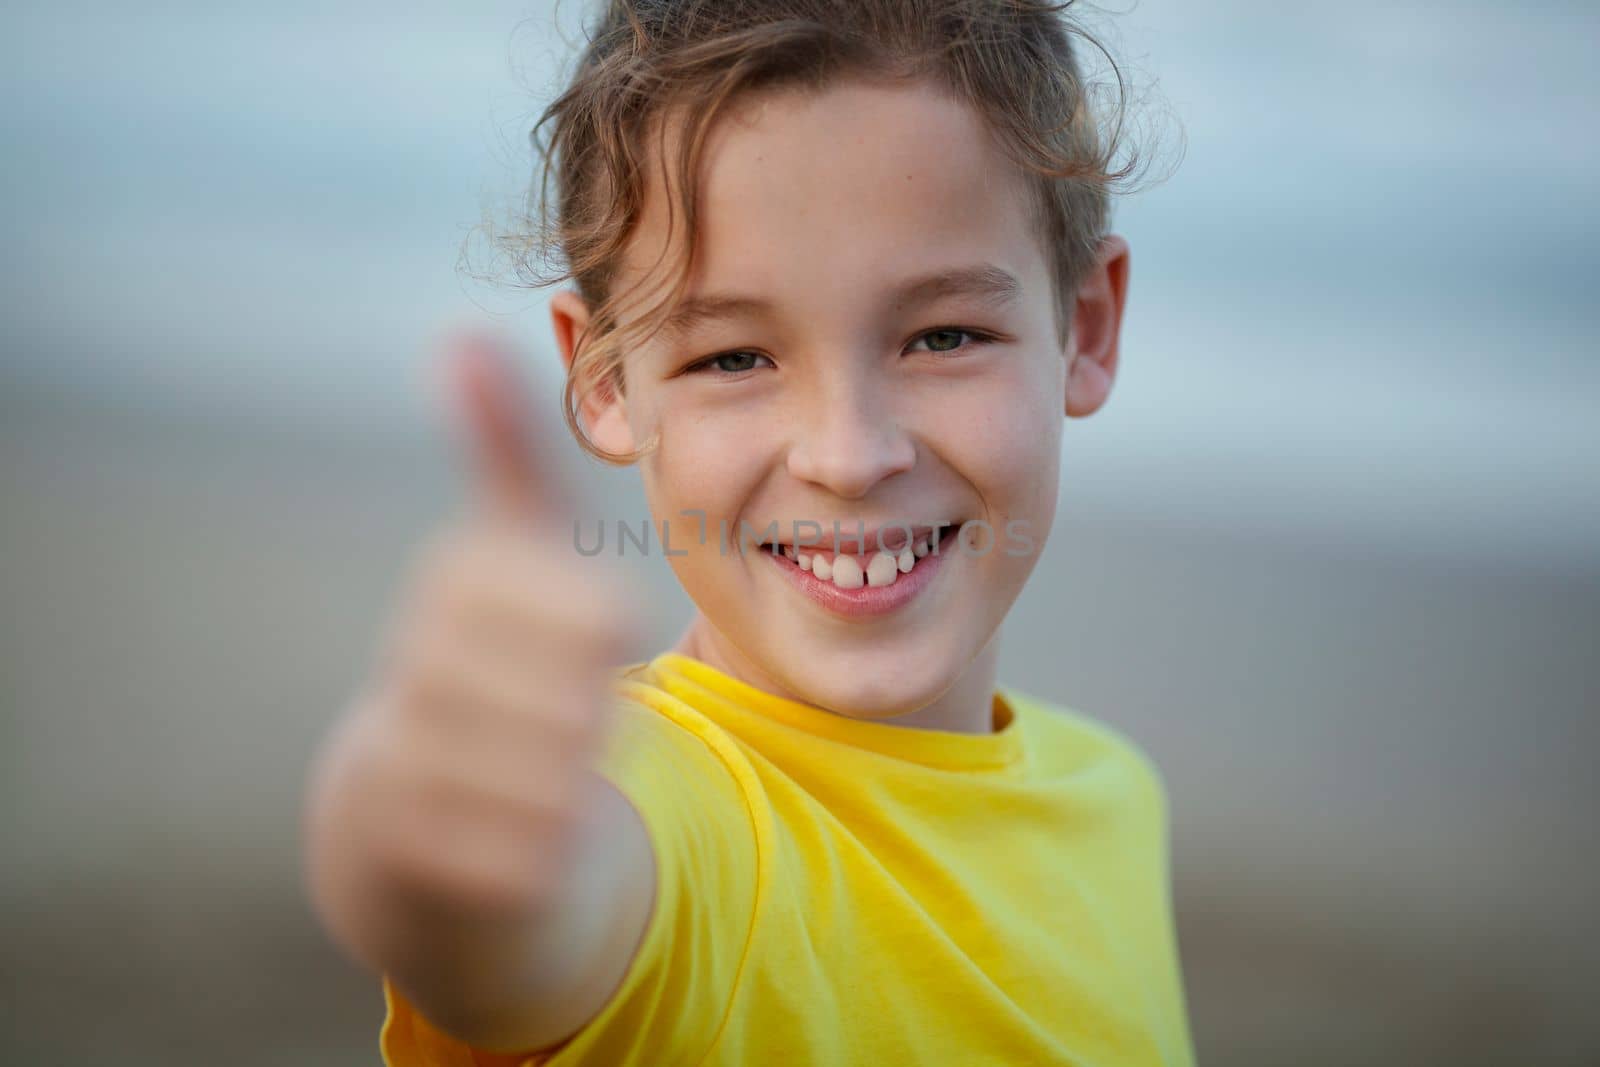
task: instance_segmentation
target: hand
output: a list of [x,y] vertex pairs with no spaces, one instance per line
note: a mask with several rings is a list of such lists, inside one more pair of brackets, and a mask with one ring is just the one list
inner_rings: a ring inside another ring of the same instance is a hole
[[474,512],[433,542],[422,555],[391,634],[386,661],[349,717],[338,777],[343,843],[359,850],[367,884],[464,915],[523,917],[559,900],[573,875],[574,843],[595,784],[589,768],[602,736],[610,673],[627,658],[633,630],[618,575],[594,572],[598,561],[581,558],[572,547],[570,506],[545,458],[545,439],[522,401],[523,389],[495,342],[477,335],[456,340],[445,368],[470,448]]

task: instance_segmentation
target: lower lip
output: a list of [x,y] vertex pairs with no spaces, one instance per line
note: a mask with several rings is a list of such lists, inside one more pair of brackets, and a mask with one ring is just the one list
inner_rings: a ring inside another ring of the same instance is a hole
[[854,618],[885,615],[904,607],[926,586],[943,566],[947,555],[954,553],[955,535],[954,530],[940,541],[938,553],[932,551],[917,561],[910,572],[898,574],[894,582],[886,586],[864,585],[855,589],[843,589],[832,582],[819,579],[780,552],[775,554],[768,549],[763,551],[799,591],[824,608],[837,615]]

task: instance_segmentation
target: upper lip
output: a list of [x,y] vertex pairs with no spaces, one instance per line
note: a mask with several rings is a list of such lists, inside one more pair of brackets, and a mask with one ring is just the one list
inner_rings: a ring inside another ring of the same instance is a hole
[[[929,538],[936,527],[931,523],[872,525],[863,524],[858,528],[856,521],[838,521],[838,541],[851,553],[866,553],[879,550],[897,552],[915,540]],[[814,540],[801,545],[801,540],[813,532],[811,527],[803,525],[797,530],[794,524],[779,524],[779,537],[761,544],[792,545],[800,550],[811,549],[821,552],[836,553],[834,523],[818,523],[822,528],[820,535]],[[956,522],[939,521],[938,526],[941,533],[960,524]]]

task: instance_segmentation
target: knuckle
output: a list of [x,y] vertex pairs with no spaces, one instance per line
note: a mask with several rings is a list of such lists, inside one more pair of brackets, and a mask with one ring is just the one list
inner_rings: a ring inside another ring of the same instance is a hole
[[402,670],[395,684],[395,704],[403,720],[410,725],[433,721],[439,716],[460,707],[460,700],[447,668],[438,663],[435,657],[419,656]]

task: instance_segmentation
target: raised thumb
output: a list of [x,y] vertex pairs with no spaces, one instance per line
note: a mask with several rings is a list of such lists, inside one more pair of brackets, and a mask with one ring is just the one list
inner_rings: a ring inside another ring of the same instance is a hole
[[538,520],[549,508],[556,491],[554,472],[540,448],[546,444],[531,410],[527,388],[504,344],[485,332],[459,332],[447,342],[446,363],[447,378],[470,457],[472,492],[478,504],[496,518],[528,523]]

